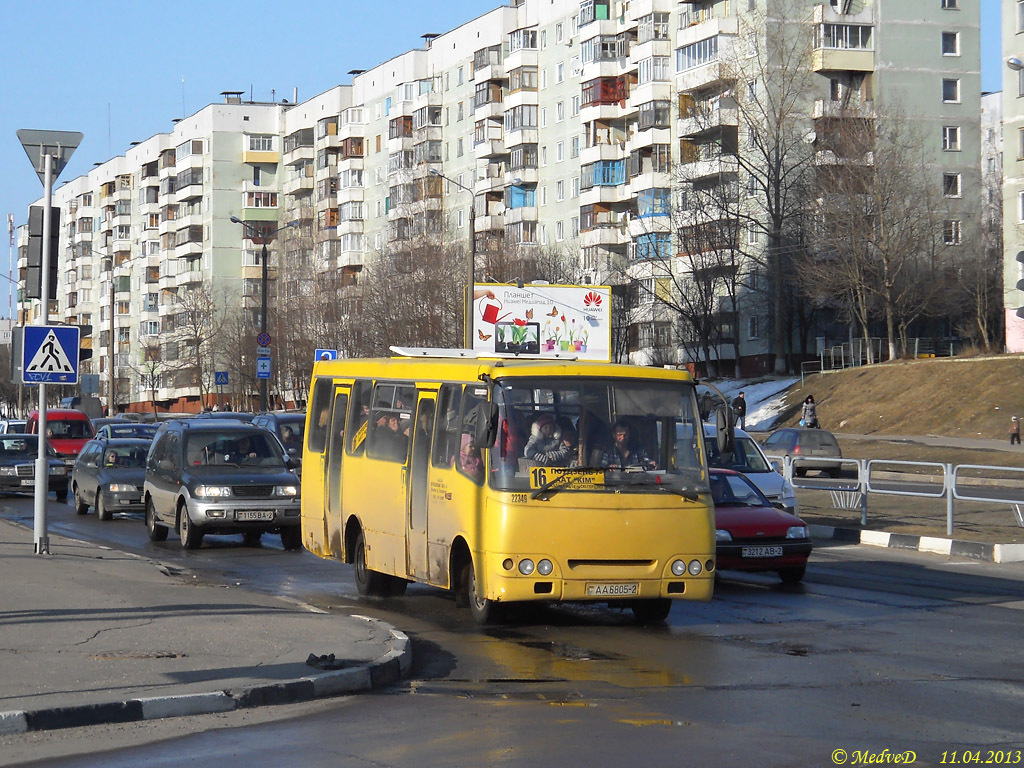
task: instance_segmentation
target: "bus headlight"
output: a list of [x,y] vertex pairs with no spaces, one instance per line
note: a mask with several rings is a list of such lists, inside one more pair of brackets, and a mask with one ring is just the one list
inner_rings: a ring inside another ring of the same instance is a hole
[[683,576],[686,572],[686,563],[681,560],[674,560],[671,566],[671,571],[676,577]]
[[525,558],[519,562],[518,569],[521,574],[527,576],[532,574],[535,569],[535,564],[531,559]]
[[695,576],[699,575],[701,573],[703,566],[700,561],[695,559],[695,560],[690,561],[688,568],[690,575]]
[[538,562],[537,569],[538,573],[543,576],[547,576],[551,574],[553,570],[553,565],[550,560],[543,559]]

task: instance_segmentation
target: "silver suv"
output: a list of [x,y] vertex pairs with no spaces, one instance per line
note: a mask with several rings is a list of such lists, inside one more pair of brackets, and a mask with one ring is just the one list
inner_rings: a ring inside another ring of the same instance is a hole
[[296,463],[284,453],[279,442],[263,429],[235,419],[208,418],[165,422],[159,429],[148,454],[144,490],[145,518],[150,540],[163,541],[172,527],[178,532],[182,547],[192,550],[200,547],[205,534],[242,534],[248,544],[256,544],[265,532],[279,532],[284,549],[301,549],[300,488],[298,479],[292,470]]

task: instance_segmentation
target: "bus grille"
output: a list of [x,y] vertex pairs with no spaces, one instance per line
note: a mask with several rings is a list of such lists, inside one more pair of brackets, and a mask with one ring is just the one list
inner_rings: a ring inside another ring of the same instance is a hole
[[602,560],[580,559],[570,559],[567,566],[571,569],[582,567],[612,567],[616,568],[629,567],[639,567],[644,568],[653,566],[655,561],[651,560]]

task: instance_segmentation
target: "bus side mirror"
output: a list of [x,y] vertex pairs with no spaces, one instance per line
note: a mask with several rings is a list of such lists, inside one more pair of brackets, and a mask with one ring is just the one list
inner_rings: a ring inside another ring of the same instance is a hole
[[732,454],[734,443],[734,426],[732,410],[728,405],[720,405],[716,408],[715,415],[716,443],[718,450],[720,456],[724,457],[728,454]]
[[484,448],[493,446],[497,436],[498,414],[498,407],[494,402],[480,403],[477,407],[474,443],[477,447]]

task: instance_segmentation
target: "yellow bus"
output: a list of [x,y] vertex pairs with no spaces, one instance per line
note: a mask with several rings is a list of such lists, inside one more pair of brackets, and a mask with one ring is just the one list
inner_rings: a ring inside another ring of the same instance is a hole
[[692,378],[684,371],[565,360],[483,358],[467,350],[394,349],[395,358],[319,361],[314,364],[302,473],[302,532],[304,547],[318,556],[353,564],[358,591],[365,596],[400,596],[411,581],[463,593],[478,624],[494,620],[506,604],[527,601],[601,601],[630,607],[640,622],[664,620],[674,599],[708,601],[712,596],[715,562],[715,529],[701,425]]

